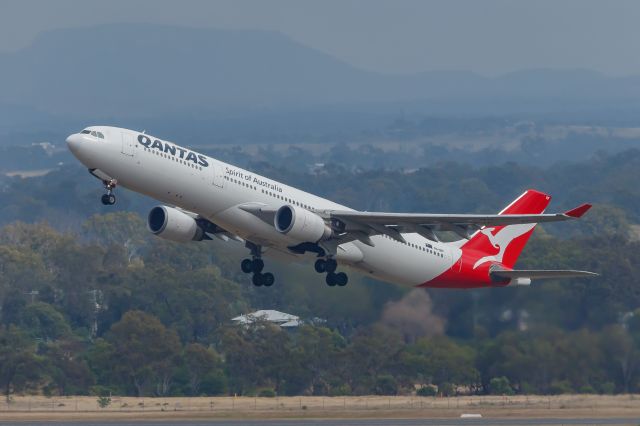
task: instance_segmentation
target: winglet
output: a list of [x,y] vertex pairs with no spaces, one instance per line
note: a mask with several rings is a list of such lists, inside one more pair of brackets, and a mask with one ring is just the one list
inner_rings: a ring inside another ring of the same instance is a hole
[[579,218],[585,214],[592,206],[591,204],[586,203],[564,213],[564,215],[573,218]]

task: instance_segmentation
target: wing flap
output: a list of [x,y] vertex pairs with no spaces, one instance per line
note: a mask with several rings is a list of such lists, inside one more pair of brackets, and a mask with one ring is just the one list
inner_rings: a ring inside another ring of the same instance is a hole
[[492,270],[490,273],[491,277],[498,280],[505,279],[532,279],[530,280],[541,279],[567,278],[576,277],[589,277],[598,276],[598,274],[593,272],[577,270]]

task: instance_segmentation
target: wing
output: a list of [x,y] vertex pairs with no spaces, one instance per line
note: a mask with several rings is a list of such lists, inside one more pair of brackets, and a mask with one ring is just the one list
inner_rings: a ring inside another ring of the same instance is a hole
[[556,222],[579,218],[591,208],[591,204],[585,204],[563,213],[545,214],[508,214],[494,215],[458,214],[432,214],[394,213],[347,211],[333,211],[329,212],[333,227],[349,235],[343,235],[351,240],[357,239],[366,243],[369,235],[384,234],[399,241],[406,242],[400,233],[405,232],[415,232],[429,239],[438,241],[434,231],[452,231],[464,238],[468,239],[476,231],[484,227],[513,225],[518,224]]
[[[402,232],[415,232],[430,240],[439,241],[434,231],[452,231],[464,238],[468,239],[475,231],[487,226],[501,226],[517,224],[552,222],[562,221],[579,218],[591,208],[591,204],[584,204],[578,207],[563,213],[547,214],[501,214],[487,215],[465,214],[426,214],[404,213],[366,212],[350,210],[331,210],[317,213],[329,222],[336,233],[335,242],[339,244],[357,240],[369,245],[374,246],[369,236],[383,234],[402,242],[406,242],[402,236]],[[267,223],[273,224],[277,208],[258,203],[247,203],[239,206],[239,208],[252,214]]]

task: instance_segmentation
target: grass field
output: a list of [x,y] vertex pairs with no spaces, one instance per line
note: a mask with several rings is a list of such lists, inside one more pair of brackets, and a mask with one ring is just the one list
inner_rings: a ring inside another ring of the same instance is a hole
[[511,397],[485,396],[445,398],[397,397],[368,396],[364,397],[290,397],[256,398],[249,397],[149,398],[113,397],[108,407],[100,408],[96,397],[65,397],[17,396],[8,404],[3,400],[0,404],[0,420],[122,419],[143,419],[253,418],[333,417],[337,418],[374,417],[398,418],[407,417],[458,417],[463,413],[479,413],[486,417],[506,418],[525,417],[640,417],[640,395],[599,396],[591,395],[564,395],[560,396],[515,396]]

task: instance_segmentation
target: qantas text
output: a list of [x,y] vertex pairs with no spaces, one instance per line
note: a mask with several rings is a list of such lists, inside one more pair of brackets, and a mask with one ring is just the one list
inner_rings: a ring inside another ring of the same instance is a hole
[[152,141],[147,135],[140,134],[137,139],[140,144],[149,149],[156,149],[160,151],[180,158],[186,161],[190,161],[203,167],[208,167],[209,165],[207,158],[203,155],[195,153],[183,148],[155,139]]

